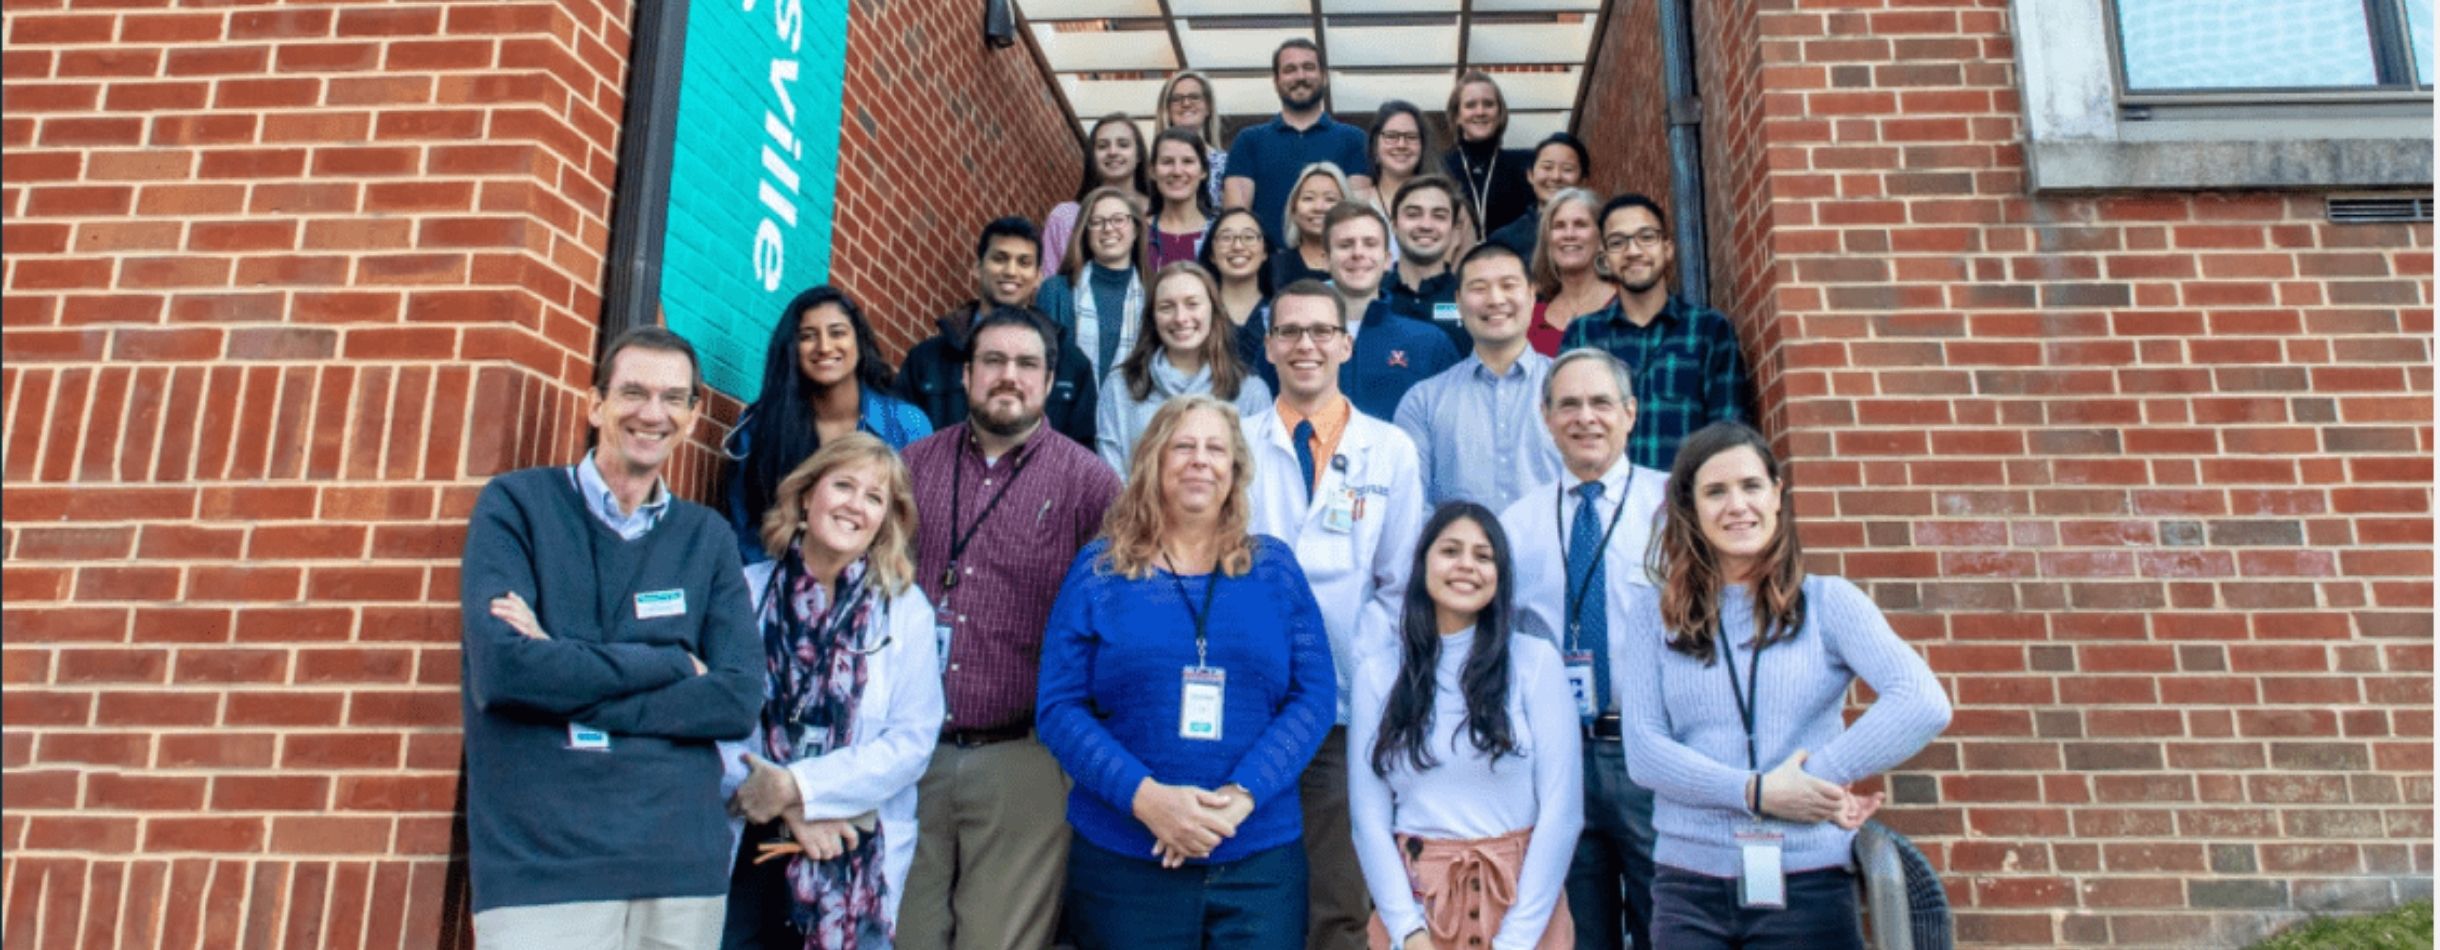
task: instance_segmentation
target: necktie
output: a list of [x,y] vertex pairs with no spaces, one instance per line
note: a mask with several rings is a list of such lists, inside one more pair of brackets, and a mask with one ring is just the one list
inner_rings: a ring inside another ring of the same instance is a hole
[[1315,459],[1312,443],[1315,433],[1311,421],[1298,421],[1292,432],[1292,439],[1304,484],[1308,502],[1313,497],[1316,482]]
[[1603,485],[1597,481],[1583,483],[1573,491],[1582,498],[1571,526],[1565,563],[1568,585],[1566,607],[1576,612],[1568,619],[1576,648],[1591,652],[1596,713],[1606,713],[1613,709],[1608,654],[1605,580],[1603,570],[1602,529],[1596,505],[1603,492]]

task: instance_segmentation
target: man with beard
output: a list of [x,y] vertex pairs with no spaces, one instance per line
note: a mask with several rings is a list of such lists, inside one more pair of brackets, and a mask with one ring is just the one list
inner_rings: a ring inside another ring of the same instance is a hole
[[1329,161],[1348,177],[1353,192],[1369,189],[1371,171],[1365,130],[1333,120],[1323,108],[1329,81],[1317,46],[1310,40],[1294,37],[1282,43],[1273,56],[1273,81],[1282,107],[1276,119],[1242,130],[1231,143],[1224,183],[1224,205],[1252,209],[1271,247],[1283,247],[1283,218],[1290,195],[1307,164]]
[[947,710],[939,743],[918,788],[918,845],[899,915],[899,946],[908,950],[1032,949],[1049,945],[1058,913],[1070,832],[1065,821],[1067,779],[1033,731],[1039,657],[1052,601],[1077,552],[1099,533],[1105,511],[1122,488],[1111,468],[1081,444],[1047,434],[1042,407],[1053,378],[1080,355],[1053,349],[1058,337],[1048,322],[1027,310],[1002,305],[984,313],[971,329],[963,392],[977,394],[966,420],[908,446],[905,453],[917,505],[917,577],[936,610]]
[[[1042,278],[1040,237],[1032,222],[1012,215],[989,222],[976,241],[974,275],[977,299],[938,318],[938,333],[909,349],[895,384],[900,395],[923,411],[937,431],[964,420],[969,415],[964,370],[972,342],[972,325],[987,311],[996,307],[1030,308]],[[1090,365],[1066,334],[1059,335],[1058,373],[1043,405],[1052,428],[1086,447],[1094,446],[1097,388]]]
[[1679,443],[1692,432],[1716,421],[1751,422],[1751,384],[1735,330],[1723,314],[1668,294],[1666,272],[1673,260],[1673,246],[1661,208],[1647,196],[1626,192],[1608,201],[1600,217],[1603,261],[1620,287],[1618,299],[1607,309],[1587,314],[1568,326],[1560,346],[1561,352],[1588,346],[1608,351],[1630,369],[1638,412],[1625,452],[1633,464],[1665,472],[1672,466]]
[[1332,289],[1351,318],[1361,314],[1348,328],[1353,353],[1340,368],[1339,386],[1357,410],[1383,422],[1393,419],[1400,401],[1412,386],[1456,364],[1460,355],[1443,332],[1415,321],[1393,317],[1379,290],[1387,264],[1388,227],[1377,210],[1360,202],[1342,202],[1325,215],[1324,232]]
[[1384,279],[1382,293],[1392,314],[1433,324],[1449,335],[1453,345],[1461,352],[1473,346],[1457,305],[1458,279],[1449,259],[1457,225],[1456,185],[1443,175],[1429,174],[1410,180],[1394,194],[1390,211],[1399,261]]
[[1453,367],[1416,385],[1402,400],[1393,420],[1417,445],[1428,505],[1435,507],[1451,501],[1471,501],[1498,512],[1531,486],[1551,481],[1561,473],[1560,457],[1541,426],[1537,397],[1553,360],[1531,350],[1525,333],[1532,318],[1533,295],[1523,262],[1513,250],[1498,244],[1481,244],[1468,252],[1458,268],[1458,302],[1473,352]]

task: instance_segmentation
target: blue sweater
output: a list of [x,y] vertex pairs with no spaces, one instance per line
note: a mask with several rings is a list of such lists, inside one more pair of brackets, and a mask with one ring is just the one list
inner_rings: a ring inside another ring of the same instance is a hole
[[1351,358],[1340,367],[1340,388],[1359,411],[1382,421],[1393,420],[1400,402],[1411,387],[1457,364],[1463,357],[1451,344],[1447,334],[1425,322],[1393,316],[1389,302],[1378,297],[1369,304],[1361,322]]
[[[1132,814],[1132,800],[1142,780],[1214,789],[1234,782],[1251,793],[1256,807],[1207,862],[1226,863],[1300,840],[1302,824],[1296,782],[1331,727],[1336,709],[1335,675],[1320,611],[1291,549],[1275,539],[1257,536],[1251,571],[1239,578],[1220,577],[1207,626],[1208,664],[1226,671],[1220,739],[1192,740],[1179,736],[1183,670],[1196,662],[1192,612],[1201,606],[1209,574],[1177,578],[1157,570],[1138,582],[1100,569],[1109,542],[1098,539],[1078,554],[1052,607],[1041,662],[1037,719],[1038,735],[1074,781],[1067,820],[1086,841],[1117,854],[1150,861],[1155,838]],[[1194,605],[1180,599],[1180,581]]]
[[[566,467],[519,470],[493,479],[480,494],[469,525],[461,575],[467,814],[474,910],[570,902],[721,895],[727,891],[732,845],[720,790],[723,769],[714,742],[746,736],[755,724],[762,703],[762,653],[731,534],[712,510],[678,499],[647,533],[626,542],[587,510]],[[488,613],[490,599],[513,590],[531,604],[548,639],[527,639]],[[611,733],[608,751],[571,750],[568,723],[579,722]],[[664,610],[682,603],[683,611],[640,620],[637,595],[672,591],[681,599],[656,598]],[[697,675],[690,654],[709,669]]]

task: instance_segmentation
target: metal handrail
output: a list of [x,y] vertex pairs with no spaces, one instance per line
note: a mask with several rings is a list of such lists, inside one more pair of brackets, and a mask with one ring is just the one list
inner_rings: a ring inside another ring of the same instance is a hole
[[1954,929],[1947,897],[1936,870],[1905,836],[1877,821],[1870,821],[1858,830],[1852,849],[1864,893],[1864,905],[1870,917],[1869,937],[1874,950],[1954,950]]

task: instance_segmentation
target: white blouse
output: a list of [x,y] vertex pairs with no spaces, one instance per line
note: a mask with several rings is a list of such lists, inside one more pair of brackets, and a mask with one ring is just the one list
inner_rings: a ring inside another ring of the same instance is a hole
[[[806,820],[843,819],[878,810],[885,840],[886,911],[894,921],[917,842],[917,786],[935,747],[945,712],[934,626],[934,610],[918,587],[910,584],[904,592],[879,603],[868,636],[887,638],[867,660],[867,680],[859,700],[851,742],[827,754],[786,764],[802,792]],[[745,740],[719,743],[725,770],[722,791],[724,802],[749,774],[739,758],[746,750],[763,755],[763,735],[760,727]],[[777,562],[767,561],[745,568],[750,598],[759,605]],[[742,819],[732,819],[733,850],[743,833]]]
[[1561,893],[1582,824],[1581,727],[1558,651],[1546,641],[1520,633],[1510,635],[1510,680],[1507,706],[1519,754],[1493,762],[1474,748],[1465,726],[1466,707],[1459,679],[1475,633],[1470,629],[1444,636],[1435,678],[1431,748],[1438,765],[1418,774],[1402,757],[1384,778],[1370,766],[1381,718],[1402,662],[1396,651],[1375,652],[1362,663],[1356,676],[1348,728],[1349,794],[1355,849],[1373,901],[1393,942],[1424,925],[1424,912],[1416,901],[1394,838],[1398,833],[1442,841],[1492,838],[1529,827],[1533,830],[1519,874],[1515,901],[1504,918],[1493,947],[1529,950],[1540,940]]

